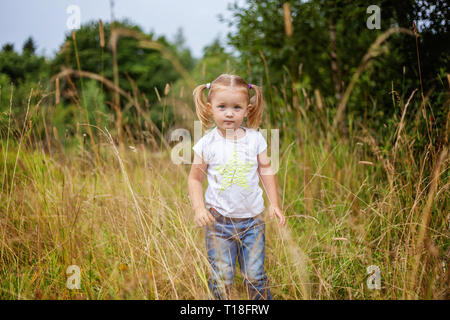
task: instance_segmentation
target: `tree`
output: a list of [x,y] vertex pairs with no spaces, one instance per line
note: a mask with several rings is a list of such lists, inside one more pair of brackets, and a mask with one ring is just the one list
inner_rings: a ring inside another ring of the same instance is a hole
[[23,52],[26,53],[32,54],[34,55],[36,50],[36,46],[32,37],[30,36],[25,42],[23,46]]
[[13,52],[14,50],[14,44],[12,43],[7,43],[3,45],[2,48],[2,52]]
[[195,68],[192,72],[193,76],[198,83],[204,83],[211,82],[221,74],[226,73],[232,73],[241,74],[246,69],[241,69],[241,65],[233,55],[227,51],[221,43],[220,38],[217,36],[212,42],[203,48],[203,58],[198,61]]
[[[438,82],[439,76],[447,68],[450,54],[448,25],[449,15],[445,1],[382,0],[377,4],[381,9],[381,30],[371,30],[366,27],[367,11],[367,1],[331,0],[291,1],[247,0],[244,5],[228,5],[233,17],[227,20],[222,17],[220,20],[236,27],[237,33],[228,33],[228,41],[239,53],[239,59],[242,65],[251,64],[252,81],[263,79],[265,83],[266,94],[282,86],[297,88],[287,92],[288,101],[292,102],[295,94],[302,96],[300,89],[319,89],[329,106],[335,106],[340,98],[336,93],[345,88],[367,50],[380,34],[393,26],[400,26],[412,30],[412,21],[427,21],[420,31],[419,49],[421,58],[423,83],[429,89],[436,86],[437,92],[430,97],[433,107],[440,108],[443,104],[443,93],[442,79]],[[353,91],[346,110],[358,117],[364,117],[377,113],[373,122],[374,126],[382,127],[395,111],[392,105],[392,86],[403,95],[420,86],[415,39],[409,35],[398,34],[392,36],[383,47],[384,53],[371,60],[366,70]],[[283,15],[285,3],[289,2],[293,32],[291,40],[286,33]],[[279,111],[287,107],[282,101],[270,103],[269,107]],[[275,89],[268,85],[265,67],[266,64],[271,84],[276,84]],[[376,110],[371,111],[370,101],[375,101]],[[287,86],[282,85],[285,79],[289,80]],[[279,119],[275,112],[272,121]],[[406,77],[402,72],[406,66]],[[289,81],[298,82],[289,85]],[[300,65],[303,73],[299,74]]]
[[[160,51],[154,49],[140,48],[138,39],[126,36],[121,36],[118,41],[117,48],[118,83],[120,88],[131,95],[135,92],[134,82],[138,91],[137,98],[141,106],[152,105],[152,117],[160,128],[161,124],[156,113],[163,109],[159,104],[157,95],[155,93],[155,87],[161,95],[167,83],[173,83],[182,76],[175,68],[172,62],[163,57]],[[111,23],[103,24],[105,43],[105,48],[100,47],[99,28],[99,22],[93,21],[82,26],[75,34],[75,43],[71,34],[67,34],[59,52],[52,62],[51,71],[53,76],[65,68],[86,71],[100,75],[112,81],[114,80],[113,56],[109,46],[111,34]],[[121,28],[133,31],[164,46],[181,64],[188,71],[193,68],[194,62],[189,50],[185,48],[179,48],[177,44],[172,44],[163,36],[157,37],[152,33],[146,34],[137,26],[128,20],[114,22],[114,28]],[[114,101],[112,93],[105,90],[105,101],[110,103]],[[79,92],[82,92],[82,79],[73,79]],[[135,111],[131,110],[125,116],[130,119]],[[61,84],[63,90],[65,84]],[[74,50],[76,44],[77,52]]]
[[48,65],[44,57],[39,57],[35,55],[30,55],[30,52],[26,50],[20,55],[19,53],[15,52],[13,44],[7,43],[3,47],[0,53],[0,73],[6,74],[15,85],[22,83],[27,80],[36,82],[47,76],[47,69]]

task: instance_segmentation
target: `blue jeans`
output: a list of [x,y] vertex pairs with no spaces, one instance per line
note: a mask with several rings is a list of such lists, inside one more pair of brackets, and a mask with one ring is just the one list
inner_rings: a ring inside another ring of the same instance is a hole
[[224,217],[213,208],[208,209],[215,218],[215,223],[211,226],[206,226],[205,236],[208,259],[211,269],[211,275],[208,282],[209,289],[216,299],[228,299],[235,272],[236,258],[239,263],[245,285],[250,299],[272,299],[266,275],[264,269],[265,241],[265,224],[261,216],[240,219]]

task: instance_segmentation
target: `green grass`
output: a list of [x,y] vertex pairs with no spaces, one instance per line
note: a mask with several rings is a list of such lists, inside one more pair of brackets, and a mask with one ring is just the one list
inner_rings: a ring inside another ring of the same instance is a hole
[[[202,229],[195,228],[187,191],[188,165],[174,165],[167,151],[159,154],[144,145],[136,145],[136,153],[130,149],[118,150],[102,135],[98,135],[100,162],[88,145],[79,144],[74,148],[65,149],[58,143],[49,153],[32,145],[27,139],[10,139],[6,149],[7,133],[2,131],[1,191],[0,278],[0,299],[204,299],[207,295],[208,269]],[[412,157],[407,145],[400,145],[394,171],[388,174],[382,161],[393,158],[392,152],[381,159],[375,155],[376,145],[361,131],[354,131],[352,140],[334,136],[328,147],[323,134],[304,119],[298,126],[298,136],[291,139],[285,137],[280,146],[280,168],[277,174],[280,195],[288,222],[287,226],[281,229],[267,217],[266,267],[274,299],[400,299],[404,298],[443,299],[448,289],[447,264],[449,243],[448,226],[448,157],[441,162],[435,192],[430,188],[431,174],[438,158]],[[81,268],[81,290],[66,289],[66,268],[73,263]],[[367,285],[366,267],[376,264],[381,270],[382,290],[370,290]],[[423,248],[416,251],[422,220],[430,192],[432,205]],[[239,274],[235,280],[235,298],[246,298]],[[424,162],[425,169],[422,174],[420,168]],[[392,186],[387,177],[392,174]],[[414,258],[419,255],[417,266]]]

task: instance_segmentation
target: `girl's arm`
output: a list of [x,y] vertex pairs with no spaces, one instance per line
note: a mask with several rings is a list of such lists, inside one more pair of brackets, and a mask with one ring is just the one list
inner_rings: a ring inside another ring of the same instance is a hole
[[270,165],[270,161],[267,155],[267,149],[258,155],[257,154],[258,164],[258,172],[270,204],[269,211],[270,217],[273,218],[274,214],[280,219],[279,225],[284,226],[286,221],[283,213],[279,205],[276,181],[275,176],[272,170]]
[[203,196],[202,183],[204,179],[207,167],[207,163],[200,157],[194,152],[194,159],[188,179],[188,190],[191,203],[195,212],[194,221],[197,226],[201,227],[207,224],[214,222],[214,218],[205,207]]

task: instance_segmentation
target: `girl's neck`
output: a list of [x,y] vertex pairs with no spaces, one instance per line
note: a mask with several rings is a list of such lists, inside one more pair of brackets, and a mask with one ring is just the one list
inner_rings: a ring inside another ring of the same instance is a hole
[[[231,139],[238,139],[244,137],[246,134],[246,130],[242,127],[240,126],[239,128],[235,129],[226,129],[230,131],[234,130],[233,131],[231,135]],[[217,127],[217,131],[218,130],[222,137],[226,139],[226,130],[221,128]]]

